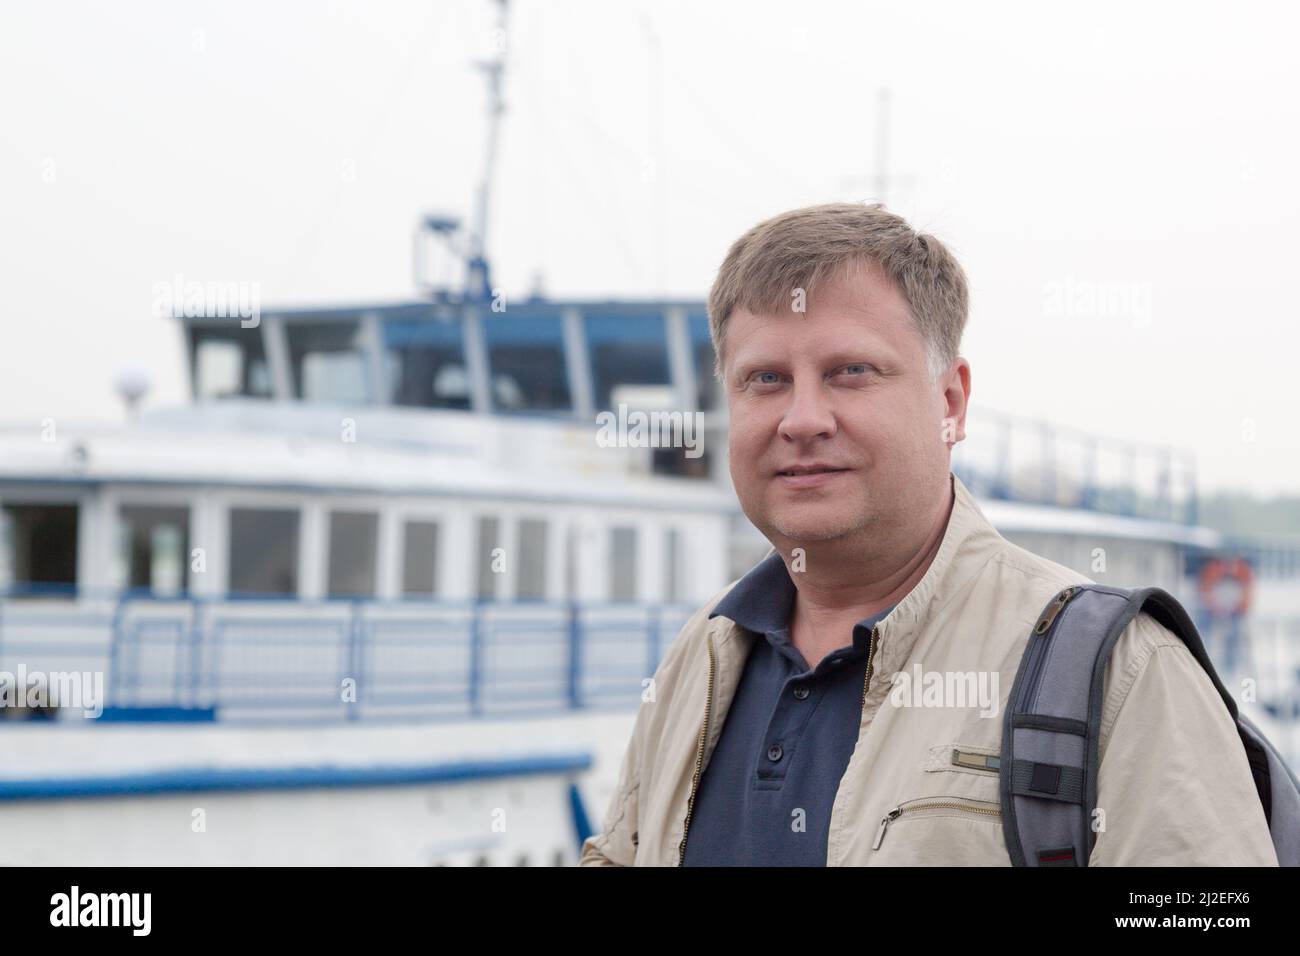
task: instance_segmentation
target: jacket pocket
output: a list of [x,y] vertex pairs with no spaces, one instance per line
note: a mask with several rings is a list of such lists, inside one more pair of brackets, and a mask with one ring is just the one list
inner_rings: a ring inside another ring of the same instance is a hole
[[886,812],[878,822],[868,855],[870,865],[937,866],[1005,866],[1010,864],[1002,829],[1000,802],[953,794],[942,794],[914,798],[900,802]]

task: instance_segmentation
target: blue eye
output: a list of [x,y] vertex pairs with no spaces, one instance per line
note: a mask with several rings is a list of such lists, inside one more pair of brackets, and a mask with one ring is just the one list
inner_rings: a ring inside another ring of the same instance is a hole
[[769,371],[766,371],[757,373],[756,380],[763,384],[774,384],[778,382],[780,377],[777,373]]
[[868,366],[864,364],[858,363],[845,366],[840,371],[855,375],[866,374],[868,370]]

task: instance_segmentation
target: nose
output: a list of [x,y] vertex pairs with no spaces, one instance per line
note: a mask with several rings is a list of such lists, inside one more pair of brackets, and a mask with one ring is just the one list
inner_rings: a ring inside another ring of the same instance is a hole
[[807,442],[819,438],[828,439],[834,436],[838,428],[833,409],[820,380],[805,378],[802,382],[796,380],[790,391],[790,404],[786,409],[778,428],[779,435],[788,442]]

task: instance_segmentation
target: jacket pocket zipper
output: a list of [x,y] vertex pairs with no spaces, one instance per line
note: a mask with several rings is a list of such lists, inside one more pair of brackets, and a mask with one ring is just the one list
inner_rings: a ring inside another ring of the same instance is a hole
[[985,815],[1000,816],[1001,812],[1000,804],[988,801],[975,800],[967,798],[942,796],[944,797],[918,798],[904,802],[889,811],[882,820],[876,834],[872,849],[877,851],[883,841],[888,825],[904,813],[927,809],[953,809]]

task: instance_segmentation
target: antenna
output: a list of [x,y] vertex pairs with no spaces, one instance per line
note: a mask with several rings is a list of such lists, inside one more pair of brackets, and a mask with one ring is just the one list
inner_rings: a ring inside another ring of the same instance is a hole
[[859,197],[864,186],[869,190],[869,199],[884,205],[899,199],[898,192],[900,187],[907,196],[916,179],[909,173],[894,174],[889,170],[892,92],[889,87],[881,87],[877,89],[874,133],[872,147],[874,155],[870,174],[856,174],[844,177],[839,187]]
[[[485,154],[475,197],[473,221],[466,229],[459,217],[438,213],[424,215],[415,227],[412,250],[415,285],[424,294],[442,303],[493,298],[490,270],[486,252],[491,188],[496,156],[500,120],[505,111],[502,93],[502,79],[505,71],[507,0],[495,0],[498,20],[490,35],[495,57],[474,63],[486,75],[488,82],[488,101]],[[451,278],[444,274],[460,262],[464,262],[465,270],[462,294],[458,295],[451,289]],[[435,251],[433,268],[427,265],[431,244]]]
[[877,99],[877,113],[876,118],[874,192],[877,200],[882,204],[886,204],[889,184],[888,161],[889,112],[890,102],[890,91],[888,87],[883,87],[878,90]]
[[487,229],[489,216],[492,179],[496,156],[500,121],[506,106],[502,96],[502,82],[506,61],[506,28],[508,0],[495,0],[497,8],[497,22],[492,32],[492,43],[495,55],[492,59],[481,61],[476,65],[486,74],[488,85],[488,111],[484,160],[477,192],[474,218],[471,228],[466,280],[467,292],[472,296],[480,294],[489,299],[492,295],[489,266],[486,256]]
[[647,47],[648,67],[647,88],[649,101],[647,111],[649,156],[643,171],[643,179],[649,178],[654,216],[655,291],[660,295],[664,294],[667,250],[667,199],[665,193],[666,176],[663,129],[664,123],[662,88],[663,78],[662,46],[649,16],[643,15],[641,21]]

